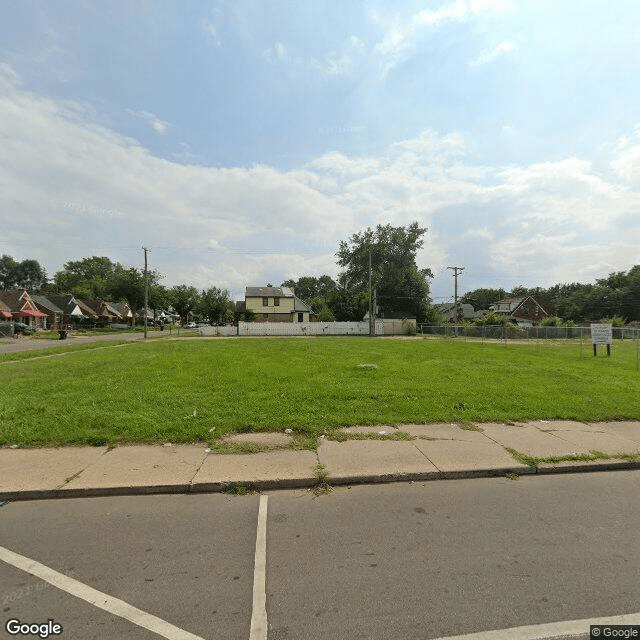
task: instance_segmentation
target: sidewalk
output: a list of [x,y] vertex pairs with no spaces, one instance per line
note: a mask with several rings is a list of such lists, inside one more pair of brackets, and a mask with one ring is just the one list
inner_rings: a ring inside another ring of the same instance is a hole
[[[321,438],[317,451],[293,450],[288,447],[290,436],[280,433],[239,434],[227,438],[227,442],[250,442],[270,447],[269,451],[251,454],[220,454],[206,450],[206,445],[175,445],[99,447],[71,447],[55,449],[0,449],[0,501],[91,496],[169,493],[217,492],[240,486],[258,490],[304,487],[312,487],[325,478],[330,485],[501,476],[515,477],[526,474],[575,472],[640,468],[640,422],[617,422],[589,424],[568,421],[536,422],[514,425],[484,424],[469,428],[448,424],[354,427],[341,430],[347,438],[396,438],[399,432],[412,436],[411,440],[381,439],[349,439],[343,442]],[[598,459],[579,460],[580,455]]]

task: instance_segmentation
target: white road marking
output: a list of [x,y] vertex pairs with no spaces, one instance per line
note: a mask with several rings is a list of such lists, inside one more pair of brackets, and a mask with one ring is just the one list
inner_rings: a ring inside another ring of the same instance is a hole
[[618,616],[578,620],[519,627],[508,629],[479,632],[463,635],[443,637],[435,640],[560,640],[581,637],[589,637],[590,625],[640,625],[640,612]]
[[267,520],[267,507],[268,497],[265,495],[260,496],[256,541],[254,572],[253,599],[253,606],[251,622],[250,640],[267,640],[266,584],[266,542]]
[[4,548],[0,546],[0,560],[39,578],[54,586],[107,612],[128,620],[135,624],[169,640],[205,640],[200,637],[179,628],[159,618],[134,607],[121,600],[87,586],[79,581],[64,575],[38,562]]

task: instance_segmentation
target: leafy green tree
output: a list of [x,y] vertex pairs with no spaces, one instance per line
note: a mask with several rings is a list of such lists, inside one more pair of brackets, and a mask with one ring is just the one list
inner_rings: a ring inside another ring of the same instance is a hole
[[418,269],[416,262],[417,251],[423,246],[422,237],[427,230],[415,222],[406,227],[394,227],[390,224],[377,226],[375,230],[369,228],[362,232],[353,235],[348,241],[341,241],[337,255],[337,264],[345,270],[340,275],[344,284],[343,291],[362,302],[362,295],[369,306],[369,255],[371,257],[372,286],[376,289],[378,305],[382,314],[389,316],[416,316],[419,322],[427,315],[430,305],[428,279],[434,277],[429,269]]
[[125,269],[119,263],[113,262],[106,256],[101,257],[93,256],[65,263],[63,269],[55,274],[52,292],[60,294],[72,294],[80,298],[97,299],[104,299],[108,297],[114,276],[119,269]]
[[471,304],[476,311],[487,309],[493,304],[506,297],[506,293],[504,289],[479,288],[464,294],[460,299],[460,302],[466,304]]
[[17,289],[26,289],[30,291],[37,291],[43,289],[47,283],[47,277],[45,269],[34,259],[26,259],[20,262],[15,261],[11,256],[3,255],[0,259],[0,289],[6,290]]
[[337,287],[336,283],[329,275],[325,275],[318,277],[304,276],[295,281],[291,279],[284,282],[280,285],[294,289],[296,296],[310,305],[310,299],[315,298],[321,298],[327,301],[331,293],[335,291]]
[[200,302],[200,295],[197,289],[194,287],[182,284],[174,286],[168,290],[168,300],[171,305],[180,316],[183,322],[187,321],[189,314],[195,313]]
[[488,314],[474,319],[473,324],[480,326],[506,326],[510,324],[505,315],[492,312]]
[[0,289],[5,290],[9,290],[15,288],[15,284],[17,277],[17,270],[18,264],[10,255],[2,255],[0,258]]
[[199,313],[205,318],[212,322],[219,324],[225,324],[232,321],[234,305],[232,301],[228,290],[223,290],[214,286],[202,291],[198,308]]
[[[133,267],[126,269],[118,264],[114,272],[109,277],[102,289],[104,297],[114,302],[126,301],[135,317],[138,311],[144,308],[145,277],[144,271]],[[154,293],[161,291],[161,287],[158,283],[161,277],[157,271],[147,271],[148,283],[148,308],[153,309],[160,308],[165,305],[154,306],[159,302],[158,297],[154,298]]]

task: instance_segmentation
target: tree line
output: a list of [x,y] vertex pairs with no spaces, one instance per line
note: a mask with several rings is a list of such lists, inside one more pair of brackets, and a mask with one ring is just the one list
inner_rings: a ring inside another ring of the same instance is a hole
[[[368,228],[339,243],[335,261],[340,269],[336,280],[328,276],[304,276],[283,281],[280,286],[292,287],[299,298],[311,306],[319,321],[343,321],[362,320],[374,302],[376,315],[386,317],[415,317],[418,323],[440,324],[443,318],[429,298],[431,269],[418,269],[416,262],[417,251],[422,247],[426,229],[414,222],[406,226],[379,225],[374,229]],[[471,304],[475,310],[484,310],[504,298],[530,295],[548,300],[555,308],[555,316],[546,320],[547,324],[576,323],[609,319],[618,324],[640,321],[640,264],[625,272],[616,272],[591,284],[557,284],[548,288],[519,286],[509,291],[499,288],[481,288],[465,293],[459,301]],[[5,290],[17,288],[60,295],[71,294],[81,299],[105,299],[115,302],[126,301],[134,311],[144,307],[144,271],[134,267],[126,267],[105,257],[94,256],[68,262],[50,279],[36,259],[29,259],[19,262],[4,254],[0,259],[0,288]],[[147,271],[149,309],[161,310],[171,307],[183,318],[203,319],[222,324],[244,319],[252,320],[250,311],[237,313],[229,291],[213,286],[202,290],[183,284],[167,287],[161,284],[163,276],[156,271]]]

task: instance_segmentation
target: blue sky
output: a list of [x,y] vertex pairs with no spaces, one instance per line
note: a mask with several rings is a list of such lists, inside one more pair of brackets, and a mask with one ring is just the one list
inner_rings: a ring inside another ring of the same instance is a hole
[[102,254],[129,266],[143,265],[142,245],[150,248],[150,264],[166,276],[164,283],[228,288],[240,300],[245,288],[307,275],[337,275],[335,256],[339,241],[376,223],[404,225],[416,220],[428,229],[418,265],[433,269],[432,295],[438,302],[454,295],[451,266],[464,266],[460,292],[480,287],[547,286],[560,282],[587,282],[640,263],[640,3],[623,0],[492,0],[320,1],[14,0],[0,5],[0,251],[18,259],[37,258],[52,275],[67,261]]

